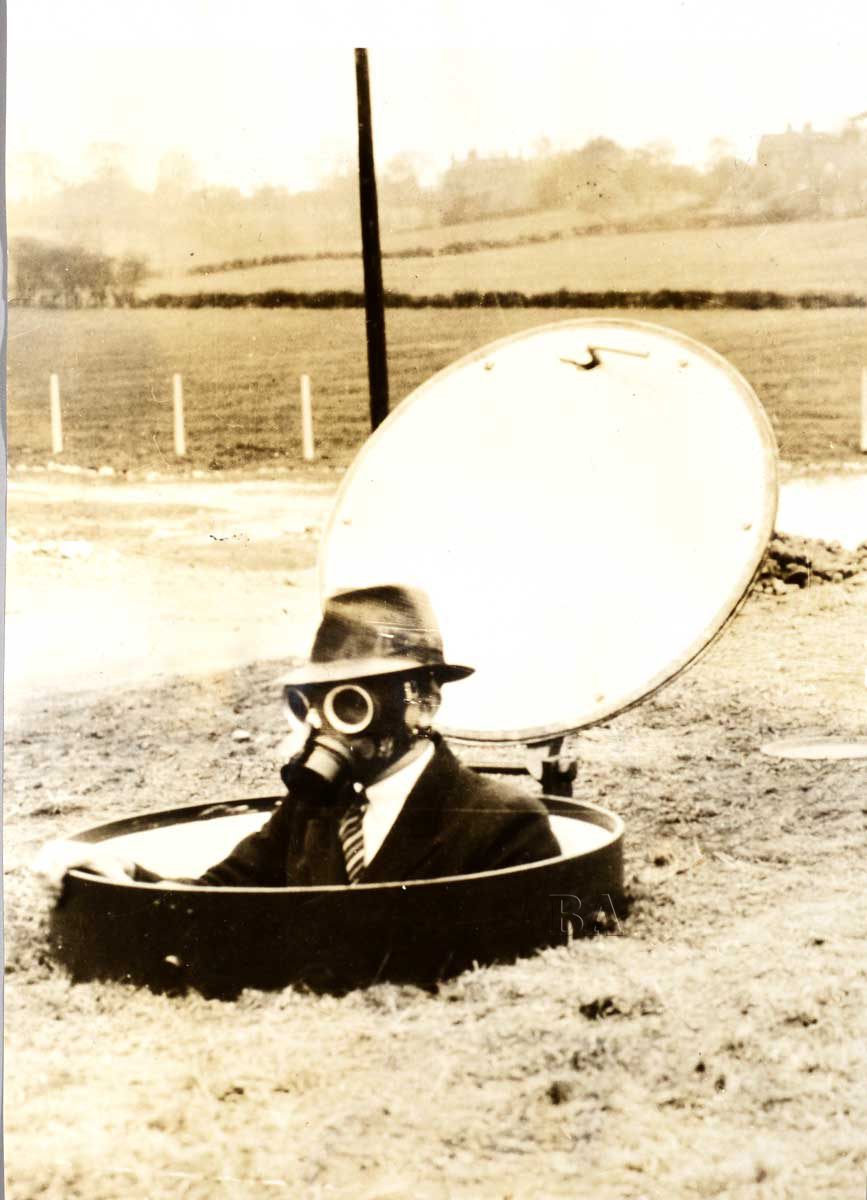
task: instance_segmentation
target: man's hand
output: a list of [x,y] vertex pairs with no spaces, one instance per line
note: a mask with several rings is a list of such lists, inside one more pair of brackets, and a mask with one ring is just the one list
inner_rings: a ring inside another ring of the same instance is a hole
[[70,869],[80,869],[91,872],[117,882],[128,882],[134,878],[136,866],[133,861],[122,857],[96,843],[89,843],[66,840],[56,840],[46,844],[40,851],[32,865],[32,869],[52,901],[56,901],[60,894],[65,876]]
[[296,724],[291,730],[281,741],[277,749],[277,754],[280,765],[291,763],[303,759],[307,753],[309,744],[315,732],[312,726],[308,722]]

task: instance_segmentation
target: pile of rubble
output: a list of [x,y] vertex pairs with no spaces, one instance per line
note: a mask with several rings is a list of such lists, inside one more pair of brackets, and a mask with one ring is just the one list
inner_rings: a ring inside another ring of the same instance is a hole
[[867,541],[853,550],[847,550],[838,542],[827,543],[820,540],[776,533],[771,540],[755,584],[756,590],[781,595],[792,589],[827,583],[837,583],[863,572],[867,572]]

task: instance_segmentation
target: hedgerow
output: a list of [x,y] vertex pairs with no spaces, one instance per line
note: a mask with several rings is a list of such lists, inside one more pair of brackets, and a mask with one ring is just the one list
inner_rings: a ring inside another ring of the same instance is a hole
[[[616,290],[578,291],[565,288],[547,292],[530,293],[514,290],[459,290],[450,294],[414,295],[402,292],[385,291],[386,307],[416,309],[521,308],[737,310],[867,308],[867,296],[849,292],[816,292],[786,293],[756,289],[716,291],[702,289]],[[249,308],[348,309],[365,307],[364,292],[351,290],[296,291],[276,289],[258,293],[200,292],[186,295],[159,293],[139,302],[138,307],[199,309],[204,308]]]

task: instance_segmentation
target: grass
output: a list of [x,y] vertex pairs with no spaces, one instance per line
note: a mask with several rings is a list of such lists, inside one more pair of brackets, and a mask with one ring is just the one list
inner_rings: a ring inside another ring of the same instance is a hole
[[[565,237],[597,220],[591,214],[561,209],[555,209],[492,217],[450,225],[430,225],[412,228],[388,229],[385,216],[381,217],[382,250],[385,255],[404,254],[419,248],[439,254],[456,245],[463,247],[473,243],[494,242],[500,245],[516,244],[523,240]],[[361,255],[360,230],[352,237],[329,236],[327,253],[345,255]],[[313,257],[323,252],[324,246],[312,244],[285,249],[282,253],[289,257]],[[161,282],[171,279],[171,290],[190,273],[183,267],[170,275],[161,275]],[[282,254],[279,246],[249,257],[256,258]],[[199,270],[210,272],[211,264],[200,264]]]
[[295,992],[245,993],[233,1004],[157,996],[116,984],[71,985],[45,958],[44,903],[24,866],[46,837],[175,802],[270,792],[274,773],[261,748],[232,742],[231,731],[239,721],[268,743],[280,727],[271,663],[200,681],[43,704],[8,732],[5,872],[7,929],[5,1151],[9,1200],[297,1196],[319,1200],[507,1200],[749,1199],[804,1196],[824,1200],[862,1193],[867,1162],[867,1012],[863,1003],[863,768],[856,763],[788,762],[758,753],[762,740],[819,727],[855,735],[861,666],[851,662],[863,599],[852,585],[753,601],[698,667],[637,709],[579,739],[578,797],[607,803],[627,819],[627,873],[634,909],[619,934],[582,941],[515,964],[466,973],[431,993],[385,985],[337,999]]
[[[58,460],[86,467],[110,466],[116,470],[178,470],[172,451],[171,375],[179,371],[184,377],[188,468],[298,467],[301,457],[297,377],[306,372],[312,377],[319,470],[346,467],[369,433],[364,315],[360,310],[327,311],[52,311],[13,309],[10,315],[8,366],[9,455],[11,464],[44,464],[51,456],[47,376],[53,371],[60,375],[64,423],[64,451]],[[733,312],[630,311],[622,316],[670,326],[704,342],[726,356],[751,381],[774,424],[783,458],[794,463],[858,459],[860,372],[867,360],[867,321],[862,311]],[[392,311],[387,316],[392,405],[460,356],[488,342],[537,324],[604,314],[577,310]]]
[[[867,292],[867,218],[818,222],[798,222],[710,229],[659,231],[581,236],[540,244],[522,245],[433,258],[386,259],[383,265],[384,282],[388,289],[416,294],[450,293],[460,289],[546,291],[563,287],[579,290],[685,289]],[[198,292],[203,290],[249,292],[281,288],[289,290],[361,289],[363,284],[361,260],[273,265],[200,276],[164,277],[150,281],[148,292]],[[415,237],[415,245],[444,244],[420,230]],[[470,240],[463,230],[455,230],[445,241]]]

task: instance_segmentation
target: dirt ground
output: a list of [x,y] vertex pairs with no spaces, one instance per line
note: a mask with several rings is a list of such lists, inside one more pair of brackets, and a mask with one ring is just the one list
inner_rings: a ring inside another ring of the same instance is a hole
[[[305,655],[318,612],[315,565],[317,548],[340,478],[329,472],[319,479],[230,474],[221,480],[143,476],[131,481],[81,472],[15,469],[8,483],[6,634],[6,692],[7,720],[54,692],[75,693],[202,674],[255,661]],[[840,543],[851,550],[867,538],[867,471],[850,468],[832,473],[828,469],[784,471],[777,529]]]
[[237,478],[218,483],[186,479],[143,479],[132,483],[54,472],[12,472],[9,482],[6,673],[8,716],[51,691],[80,692],[210,672],[256,660],[306,654],[318,611],[314,565],[318,540],[337,484],[332,482]]
[[728,631],[692,670],[633,711],[573,739],[580,766],[575,795],[613,808],[625,819],[628,914],[609,936],[583,939],[516,964],[472,971],[430,993],[385,985],[338,999],[299,993],[245,994],[235,1003],[161,997],[115,985],[71,985],[45,955],[45,903],[26,867],[41,842],[119,816],[186,803],[273,793],[283,722],[272,681],[281,663],[304,653],[315,616],[314,553],[334,484],[239,479],[189,490],[29,473],[10,479],[5,785],[6,1003],[6,1173],[10,1198],[251,1196],[476,1198],[837,1197],[863,1194],[867,1174],[867,1013],[865,989],[867,760],[799,761],[768,757],[759,748],[771,739],[799,735],[866,735],[867,577],[750,599]]

